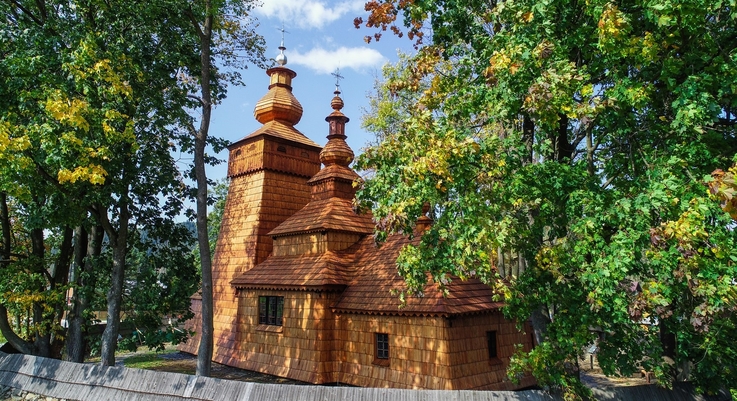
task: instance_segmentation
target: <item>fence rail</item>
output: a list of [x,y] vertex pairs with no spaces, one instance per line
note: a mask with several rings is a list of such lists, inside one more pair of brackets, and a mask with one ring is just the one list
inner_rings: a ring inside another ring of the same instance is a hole
[[[341,400],[364,401],[471,401],[523,400],[531,401],[560,399],[537,389],[518,392],[496,391],[455,391],[313,386],[299,386],[243,382],[121,367],[103,367],[91,364],[81,364],[19,354],[5,354],[0,351],[0,385],[54,398],[83,401],[123,400],[128,401],[176,401],[180,400],[201,401],[227,400],[232,401],[334,401]],[[664,390],[653,385],[594,389],[596,400],[653,400],[658,401],[727,400],[732,398],[725,394],[709,397],[696,396],[685,386],[672,391]]]

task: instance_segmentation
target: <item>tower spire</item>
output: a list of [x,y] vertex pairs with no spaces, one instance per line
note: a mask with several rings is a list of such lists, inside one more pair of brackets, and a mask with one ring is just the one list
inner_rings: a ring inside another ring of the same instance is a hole
[[330,74],[335,77],[336,81],[335,88],[335,92],[333,92],[337,95],[340,95],[341,91],[340,90],[340,80],[345,78],[340,74],[340,72],[339,68],[338,66],[334,72]]
[[349,167],[354,158],[354,153],[346,142],[345,125],[349,122],[349,118],[342,113],[344,103],[340,96],[340,81],[342,77],[337,69],[332,75],[336,78],[336,89],[330,105],[333,110],[325,119],[329,125],[329,129],[327,137],[328,141],[320,153],[319,158],[324,167],[307,182],[312,186],[312,201],[331,198],[341,198],[345,200],[353,200],[356,191],[352,183],[360,177],[354,170]]
[[275,61],[281,66],[285,66],[287,63],[287,58],[284,52],[286,49],[284,42],[285,33],[290,33],[284,29],[284,25],[282,23],[282,27],[279,29],[281,32],[281,42],[279,47],[277,48],[280,50],[280,54],[276,57]]

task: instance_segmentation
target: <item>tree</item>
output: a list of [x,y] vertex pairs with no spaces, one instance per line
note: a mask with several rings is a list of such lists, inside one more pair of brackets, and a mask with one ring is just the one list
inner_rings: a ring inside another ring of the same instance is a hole
[[[176,164],[169,151],[176,132],[171,128],[186,119],[186,94],[177,83],[176,72],[182,65],[191,65],[196,58],[191,51],[196,45],[191,36],[183,35],[182,28],[190,22],[174,3],[163,0],[141,4],[98,2],[1,2],[0,10],[6,23],[0,33],[3,37],[0,68],[3,74],[0,131],[1,190],[10,193],[29,210],[28,227],[31,231],[36,273],[44,274],[47,265],[42,258],[44,230],[59,227],[79,227],[94,232],[97,225],[103,230],[112,253],[110,285],[107,295],[108,323],[102,340],[102,365],[114,364],[130,234],[142,226],[161,223],[160,217],[170,220],[181,210],[182,186]],[[40,325],[35,350],[25,346],[25,351],[46,354],[44,342],[50,331]],[[79,318],[71,320],[75,341],[75,360],[79,359]],[[74,269],[84,264],[81,228]],[[64,228],[63,255],[71,255],[70,229]],[[34,318],[34,324],[60,319],[60,313],[54,319],[39,309]],[[83,315],[78,303],[83,298],[75,297],[75,318]],[[90,246],[99,250],[101,235]],[[4,267],[19,265],[20,260],[10,260]],[[0,315],[0,329],[8,328]]]
[[[587,344],[598,343],[598,360],[605,373],[628,375],[641,367],[654,371],[662,383],[672,383],[688,367],[691,381],[709,392],[736,380],[737,353],[734,348],[736,260],[734,223],[707,188],[712,170],[728,167],[735,152],[737,50],[734,3],[699,1],[512,1],[435,2],[368,1],[366,26],[409,35],[419,52],[388,70],[375,111],[400,116],[400,123],[387,126],[370,117],[367,125],[385,139],[359,157],[358,167],[372,172],[357,196],[371,208],[382,232],[410,231],[425,201],[432,203],[435,222],[418,246],[404,248],[397,265],[412,292],[422,291],[428,272],[439,287],[452,278],[477,277],[496,287],[505,301],[505,313],[519,321],[532,320],[538,344],[531,352],[517,352],[510,369],[511,378],[521,371],[531,371],[541,384],[560,388],[572,396],[586,393],[578,378],[577,361]],[[401,14],[405,26],[395,24]]]
[[[207,207],[209,203],[207,187],[208,183],[205,166],[208,161],[205,151],[208,144],[214,144],[217,152],[224,147],[224,142],[209,138],[209,127],[213,105],[224,98],[228,83],[242,84],[237,68],[245,68],[249,62],[264,65],[264,45],[263,38],[255,33],[250,13],[254,5],[254,1],[218,1],[206,0],[202,2],[191,2],[185,12],[191,23],[191,28],[198,40],[200,54],[200,63],[190,71],[194,83],[186,86],[191,92],[190,97],[197,102],[190,107],[200,111],[199,128],[195,128],[194,121],[189,121],[185,126],[191,136],[186,142],[193,141],[193,177],[196,183],[196,225],[202,277],[202,330],[198,353],[196,374],[209,377],[213,350],[213,310],[211,253],[208,235]],[[221,62],[220,67],[215,64],[215,59]]]

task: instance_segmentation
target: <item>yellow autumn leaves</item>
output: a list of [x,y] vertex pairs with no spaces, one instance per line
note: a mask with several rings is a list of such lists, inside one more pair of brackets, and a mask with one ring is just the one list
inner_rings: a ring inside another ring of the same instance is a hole
[[[97,185],[104,184],[108,173],[102,165],[111,159],[111,146],[117,143],[131,143],[135,148],[135,139],[133,121],[125,114],[115,108],[118,103],[132,97],[132,88],[125,75],[119,72],[123,69],[136,76],[136,70],[125,55],[116,56],[114,60],[100,54],[100,50],[95,46],[94,41],[82,40],[75,52],[75,59],[63,67],[80,87],[76,90],[85,93],[77,95],[59,90],[50,91],[42,105],[48,116],[48,122],[39,126],[38,142],[43,148],[45,143],[54,144],[62,159],[67,160],[59,165],[56,175],[59,184],[85,182]],[[92,104],[90,99],[96,98],[83,95],[94,89],[100,103]]]
[[11,124],[5,121],[0,121],[0,157],[9,156],[23,151],[30,147],[30,141],[26,135],[14,139],[11,134],[13,127]]
[[78,128],[87,133],[91,127],[89,123],[83,114],[89,111],[89,104],[83,100],[75,99],[68,99],[62,95],[61,91],[56,91],[47,100],[45,106],[46,111],[55,119],[59,122],[74,128]]

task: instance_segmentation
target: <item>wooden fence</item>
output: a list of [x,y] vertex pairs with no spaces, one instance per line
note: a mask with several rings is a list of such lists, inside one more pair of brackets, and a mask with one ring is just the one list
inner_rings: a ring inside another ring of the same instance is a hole
[[[531,401],[560,399],[539,390],[515,392],[415,390],[372,388],[281,385],[243,382],[201,377],[176,373],[160,372],[120,367],[104,367],[94,364],[80,364],[18,354],[5,354],[0,352],[0,385],[60,399],[87,401],[123,400],[128,401],[222,400],[243,401],[331,401],[335,400],[370,401],[459,401],[523,400]],[[653,400],[657,401],[728,400],[732,398],[724,394],[713,397],[694,396],[686,386],[670,392],[652,385],[594,389],[595,397],[600,400]]]

